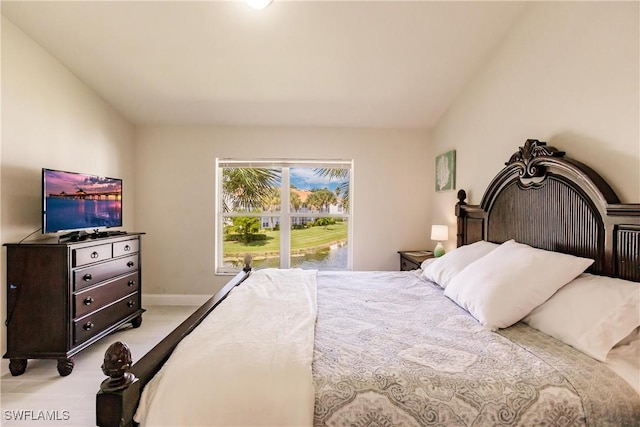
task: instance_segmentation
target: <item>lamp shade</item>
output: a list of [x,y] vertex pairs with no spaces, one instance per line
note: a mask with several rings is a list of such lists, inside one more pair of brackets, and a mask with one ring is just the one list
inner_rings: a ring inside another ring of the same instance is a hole
[[448,239],[448,226],[444,225],[432,225],[431,234],[431,240],[438,241],[447,241]]

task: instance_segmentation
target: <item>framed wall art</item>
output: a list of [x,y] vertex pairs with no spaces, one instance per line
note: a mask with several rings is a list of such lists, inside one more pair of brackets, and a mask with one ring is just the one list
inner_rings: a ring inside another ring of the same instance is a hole
[[435,179],[435,188],[437,192],[442,191],[455,190],[456,164],[456,150],[452,150],[436,156],[435,172],[436,170]]

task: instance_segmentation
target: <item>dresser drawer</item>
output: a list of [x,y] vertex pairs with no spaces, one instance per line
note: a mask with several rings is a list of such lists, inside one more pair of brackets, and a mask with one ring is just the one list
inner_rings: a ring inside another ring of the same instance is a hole
[[132,272],[137,271],[139,262],[137,254],[128,257],[116,259],[108,262],[88,267],[74,270],[73,273],[73,283],[75,291],[82,289],[108,279]]
[[74,303],[74,317],[79,318],[91,312],[99,309],[135,291],[138,291],[139,277],[139,273],[134,273],[115,280],[107,282],[102,285],[88,289],[73,295]]
[[133,239],[125,241],[113,243],[113,257],[117,257],[137,253],[139,249],[139,239]]
[[112,244],[106,244],[81,248],[73,250],[73,266],[77,267],[105,260],[112,258]]
[[135,312],[139,309],[139,296],[137,291],[102,309],[92,313],[80,319],[74,320],[74,346],[85,341],[129,315]]

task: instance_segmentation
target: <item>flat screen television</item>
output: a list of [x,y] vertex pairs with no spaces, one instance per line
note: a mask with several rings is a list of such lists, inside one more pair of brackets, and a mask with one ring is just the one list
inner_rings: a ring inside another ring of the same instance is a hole
[[42,225],[43,233],[52,233],[62,231],[69,231],[73,232],[91,229],[96,231],[101,228],[118,227],[122,226],[122,179],[102,177],[94,175],[42,168],[42,202],[43,206]]

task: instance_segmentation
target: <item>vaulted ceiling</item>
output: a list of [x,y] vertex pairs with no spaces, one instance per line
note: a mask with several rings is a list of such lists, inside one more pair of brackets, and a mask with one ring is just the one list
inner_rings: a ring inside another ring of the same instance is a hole
[[526,6],[523,2],[468,1],[275,1],[263,11],[255,11],[240,1],[55,1],[2,1],[2,14],[56,58],[118,111],[135,124],[178,124],[183,125],[430,128],[436,123],[470,78],[484,63]]

